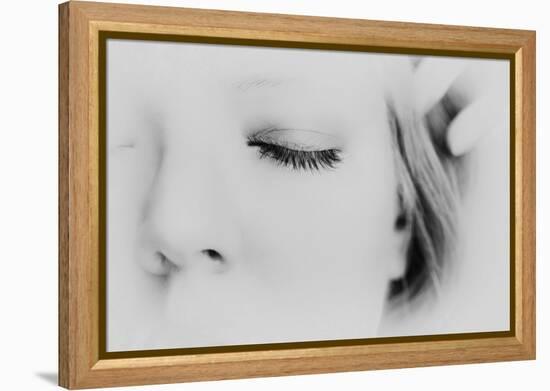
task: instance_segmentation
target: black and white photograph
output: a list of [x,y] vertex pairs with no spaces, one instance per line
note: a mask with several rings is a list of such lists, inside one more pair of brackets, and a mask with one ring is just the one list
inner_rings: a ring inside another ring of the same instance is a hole
[[506,59],[391,53],[243,44],[165,41],[134,38],[107,38],[105,59],[106,157],[106,352],[115,352],[460,334],[508,331],[511,326],[511,223],[510,61]]

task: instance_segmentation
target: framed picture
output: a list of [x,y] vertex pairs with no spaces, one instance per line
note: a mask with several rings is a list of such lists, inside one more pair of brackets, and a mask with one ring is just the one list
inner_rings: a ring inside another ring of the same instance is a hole
[[535,359],[535,33],[530,31],[70,1],[59,6],[59,384],[67,388],[84,388],[529,359]]

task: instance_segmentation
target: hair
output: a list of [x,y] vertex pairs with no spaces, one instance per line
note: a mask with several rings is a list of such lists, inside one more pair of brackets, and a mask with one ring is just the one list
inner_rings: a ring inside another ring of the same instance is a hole
[[408,237],[405,253],[405,271],[401,278],[391,281],[389,295],[389,303],[412,303],[429,291],[438,294],[440,283],[449,267],[456,239],[459,198],[457,175],[457,159],[448,151],[445,137],[447,126],[458,111],[448,98],[443,98],[426,116],[420,117],[411,106],[395,100],[388,101],[389,117],[394,146],[400,209],[395,225],[397,230],[406,230]]

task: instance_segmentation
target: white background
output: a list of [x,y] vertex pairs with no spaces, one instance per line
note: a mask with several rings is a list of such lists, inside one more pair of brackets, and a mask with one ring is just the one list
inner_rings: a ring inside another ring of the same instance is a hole
[[[2,372],[0,388],[8,390],[55,389],[57,368],[57,2],[52,0],[2,2],[0,29],[1,48],[0,71],[1,122],[0,163],[1,190],[0,195],[1,258],[0,297],[2,308],[2,320],[0,324]],[[482,2],[478,0],[463,0],[459,2],[388,0],[373,2],[345,0],[333,1],[305,0],[301,1],[281,0],[220,0],[140,1],[136,3],[313,15],[529,29],[537,30],[537,107],[537,167],[537,211],[537,299],[538,360],[534,361],[363,372],[200,383],[138,388],[161,390],[229,390],[342,388],[351,390],[380,389],[420,390],[511,389],[545,389],[550,381],[550,347],[547,334],[550,306],[544,303],[549,294],[550,279],[546,260],[550,252],[548,237],[550,229],[547,199],[550,195],[549,176],[544,174],[545,168],[550,166],[549,137],[544,131],[548,124],[549,85],[547,71],[550,67],[547,49],[550,30],[544,20],[548,16],[543,2],[524,0],[520,2]]]

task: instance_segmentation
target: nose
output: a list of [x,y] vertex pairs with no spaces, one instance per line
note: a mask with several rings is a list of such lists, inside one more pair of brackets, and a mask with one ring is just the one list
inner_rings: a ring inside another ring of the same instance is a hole
[[207,156],[196,153],[185,154],[181,153],[164,153],[144,204],[141,224],[139,228],[138,262],[146,271],[155,275],[166,276],[179,271],[198,271],[214,273],[224,272],[235,265],[239,246],[239,230],[235,222],[234,197],[227,182],[227,172]]

